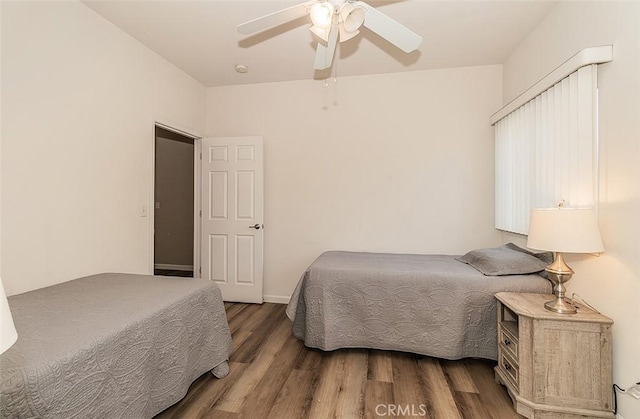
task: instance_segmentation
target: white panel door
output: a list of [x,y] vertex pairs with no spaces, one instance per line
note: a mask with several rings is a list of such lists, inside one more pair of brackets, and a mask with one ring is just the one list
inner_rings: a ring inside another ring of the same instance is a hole
[[263,145],[261,137],[241,137],[237,138],[202,138],[202,192],[201,197],[202,207],[201,262],[202,278],[216,282],[220,287],[224,301],[263,303],[263,187]]

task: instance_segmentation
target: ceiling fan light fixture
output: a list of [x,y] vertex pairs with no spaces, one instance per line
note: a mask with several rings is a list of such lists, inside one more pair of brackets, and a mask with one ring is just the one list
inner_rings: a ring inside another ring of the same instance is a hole
[[335,10],[333,4],[329,2],[322,2],[313,4],[310,9],[310,18],[314,25],[322,29],[326,29],[330,27],[332,23]]
[[337,43],[351,39],[359,34],[359,28],[363,26],[406,53],[410,53],[418,49],[424,38],[394,20],[366,2],[358,0],[306,0],[302,3],[291,6],[238,25],[238,32],[248,35],[275,27],[308,15],[313,24],[311,31],[317,40],[316,52],[314,66],[315,70],[323,70],[331,67],[336,51]]
[[353,38],[359,34],[359,30],[351,31],[347,31],[344,26],[345,26],[343,22],[342,21],[339,25],[339,40],[340,42],[344,42],[349,40]]
[[343,24],[345,31],[350,33],[353,32],[358,33],[358,29],[362,26],[365,20],[365,8],[360,5],[347,2],[341,6],[340,11],[340,18]]

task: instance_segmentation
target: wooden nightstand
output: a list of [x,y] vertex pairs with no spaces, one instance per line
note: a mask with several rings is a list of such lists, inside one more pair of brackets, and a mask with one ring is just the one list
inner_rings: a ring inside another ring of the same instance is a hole
[[552,299],[552,295],[502,292],[497,294],[498,341],[498,364],[495,368],[496,381],[506,386],[518,413],[530,419],[537,418],[615,418],[612,409],[611,325],[613,320],[577,303],[578,313],[571,315],[559,315],[544,308],[544,303]]

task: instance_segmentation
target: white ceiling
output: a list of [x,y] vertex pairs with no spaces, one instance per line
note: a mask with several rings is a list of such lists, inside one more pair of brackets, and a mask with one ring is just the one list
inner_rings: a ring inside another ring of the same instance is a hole
[[[235,28],[239,23],[303,2],[299,0],[211,0],[205,1],[183,0],[130,1],[114,0],[82,0],[86,5],[174,64],[206,86],[217,86],[308,79],[323,79],[336,73],[340,76],[373,74],[464,66],[500,64],[554,6],[557,2],[536,0],[528,1],[447,1],[407,0],[385,1],[373,0],[367,2],[423,37],[424,41],[419,50],[407,55],[364,27],[360,36],[339,45],[332,71],[314,72],[315,42],[306,19],[300,19],[252,36],[240,35]],[[235,73],[235,64],[244,64],[250,69],[246,74]]]

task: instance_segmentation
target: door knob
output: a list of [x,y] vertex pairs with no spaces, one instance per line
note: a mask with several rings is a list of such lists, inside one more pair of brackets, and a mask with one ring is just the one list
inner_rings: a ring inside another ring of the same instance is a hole
[[258,230],[262,228],[263,226],[260,224],[257,223],[251,226],[248,227],[250,228]]

